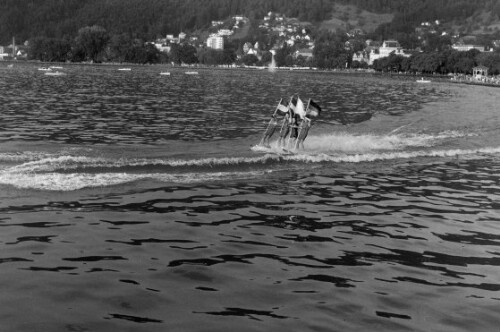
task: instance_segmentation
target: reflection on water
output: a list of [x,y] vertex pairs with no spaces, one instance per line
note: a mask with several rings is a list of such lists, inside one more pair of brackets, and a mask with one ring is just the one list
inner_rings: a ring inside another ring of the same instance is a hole
[[[27,203],[22,197],[6,197],[0,206],[2,238],[2,284],[14,286],[8,291],[9,305],[2,299],[2,317],[17,316],[19,311],[35,313],[25,324],[19,321],[9,323],[11,330],[23,330],[41,323],[53,330],[113,330],[148,331],[169,328],[194,331],[239,329],[247,331],[278,330],[370,330],[374,327],[386,331],[466,331],[495,329],[498,323],[497,311],[500,299],[500,238],[498,215],[500,161],[497,157],[390,167],[387,171],[341,173],[325,170],[318,174],[306,171],[246,181],[122,190],[118,192],[89,192],[88,197],[69,193]],[[26,287],[36,304],[26,301]],[[52,312],[66,313],[55,318]]]

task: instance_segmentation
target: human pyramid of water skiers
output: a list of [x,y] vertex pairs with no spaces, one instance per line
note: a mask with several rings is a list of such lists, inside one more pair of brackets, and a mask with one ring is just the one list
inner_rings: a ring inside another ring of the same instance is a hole
[[307,136],[312,124],[312,120],[320,115],[321,111],[321,107],[310,98],[306,107],[298,95],[293,95],[287,103],[281,98],[276,108],[261,140],[259,145],[270,148],[270,140],[279,127],[279,137],[277,145],[281,148],[287,150],[294,148],[296,150],[304,147],[303,143]]

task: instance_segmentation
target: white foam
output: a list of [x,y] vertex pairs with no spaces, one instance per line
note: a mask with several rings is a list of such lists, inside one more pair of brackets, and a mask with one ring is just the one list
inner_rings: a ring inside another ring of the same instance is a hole
[[56,191],[71,191],[86,188],[104,187],[128,183],[141,180],[151,179],[162,182],[185,183],[203,182],[210,181],[233,178],[244,178],[261,176],[264,172],[223,172],[205,173],[201,174],[197,173],[168,174],[164,173],[139,174],[119,173],[51,173],[46,173],[40,174],[34,173],[21,175],[18,173],[14,173],[4,172],[0,174],[0,184],[11,185],[17,188],[26,189],[32,189]]
[[432,135],[428,134],[397,134],[383,135],[367,134],[355,135],[348,133],[338,133],[329,135],[315,136],[308,137],[306,142],[307,150],[316,153],[325,153],[329,154],[334,152],[353,153],[367,153],[379,151],[401,150],[406,148],[425,147],[432,147],[438,142],[445,139],[463,137],[470,135],[459,131],[448,131]]
[[0,162],[19,162],[32,161],[41,159],[53,156],[52,154],[43,153],[39,152],[35,152],[25,151],[26,152],[14,153],[15,152],[9,153],[11,152],[0,153]]
[[408,159],[422,157],[451,157],[467,155],[488,154],[496,154],[500,153],[500,147],[486,147],[488,148],[472,149],[429,150],[407,151],[399,151],[375,153],[357,154],[347,154],[329,155],[324,153],[316,154],[311,154],[306,152],[300,153],[294,155],[286,156],[282,159],[316,163],[323,162],[334,162],[338,163],[342,162],[351,163],[369,162],[374,161],[385,160]]
[[129,159],[125,158],[117,159],[111,159],[82,156],[57,156],[28,162],[9,168],[13,172],[49,172],[61,170],[67,171],[91,167],[113,168],[151,166],[170,166],[175,167],[198,166],[208,166],[235,165],[242,164],[261,163],[271,158],[276,158],[276,156],[240,157],[206,158],[185,160],[155,159]]

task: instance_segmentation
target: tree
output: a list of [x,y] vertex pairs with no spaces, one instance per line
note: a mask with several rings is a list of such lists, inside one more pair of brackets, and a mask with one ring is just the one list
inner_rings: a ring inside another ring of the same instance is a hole
[[498,75],[500,72],[500,54],[498,53],[481,53],[476,57],[477,63],[478,63],[487,67],[488,67],[489,73],[494,75]]
[[467,57],[463,57],[461,58],[460,58],[456,65],[457,67],[457,72],[463,73],[466,74],[472,74],[472,69],[475,65],[475,63],[473,59]]
[[223,55],[222,56],[223,51],[221,50],[217,50],[209,48],[205,48],[207,49],[202,49],[198,51],[198,56],[197,54],[198,62],[200,63],[213,66],[221,63]]
[[109,40],[109,36],[105,29],[99,26],[96,25],[92,26],[88,26],[80,29],[76,38],[75,42],[76,48],[82,51],[86,60],[94,62],[99,62],[101,59],[106,46]]
[[291,55],[292,50],[291,49],[287,44],[284,44],[283,47],[277,50],[274,57],[275,58],[276,66],[280,67],[284,66],[288,66],[287,62],[287,58],[290,54]]
[[242,61],[245,65],[249,66],[254,65],[259,61],[256,55],[252,54],[247,54],[242,57]]
[[36,60],[53,62],[51,61],[62,62],[67,60],[71,50],[71,45],[67,40],[41,37],[38,37],[31,40],[29,44],[28,54],[28,58]]
[[114,61],[121,62],[125,61],[127,52],[128,52],[132,46],[132,40],[128,34],[119,34],[117,35],[113,35],[110,39],[107,54],[108,60]]
[[169,58],[172,63],[179,64],[181,63],[181,46],[178,44],[173,44],[171,47],[169,54]]
[[221,64],[228,65],[229,65],[233,64],[236,60],[236,54],[234,49],[230,48],[228,49],[224,49],[222,55]]
[[261,64],[266,65],[271,63],[272,61],[273,54],[269,51],[265,52],[264,52],[261,59]]
[[125,56],[125,61],[135,63],[145,64],[147,63],[151,64],[160,62],[160,53],[158,49],[153,45],[149,43],[144,44],[141,40],[136,40],[132,46],[127,49]]
[[174,55],[177,57],[178,63],[193,64],[198,62],[197,51],[195,47],[191,45],[187,44],[183,44],[178,47],[178,54]]

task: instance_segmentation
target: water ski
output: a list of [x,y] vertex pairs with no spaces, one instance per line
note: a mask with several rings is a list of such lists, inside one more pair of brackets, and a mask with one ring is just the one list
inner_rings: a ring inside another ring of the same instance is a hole
[[283,147],[282,152],[281,154],[292,155],[292,154],[296,154],[296,152],[286,149],[284,149]]
[[277,147],[273,147],[261,145],[260,144],[251,147],[251,150],[255,152],[263,153],[268,154],[270,153],[278,155],[287,155],[294,154],[296,153],[292,151],[287,149]]

